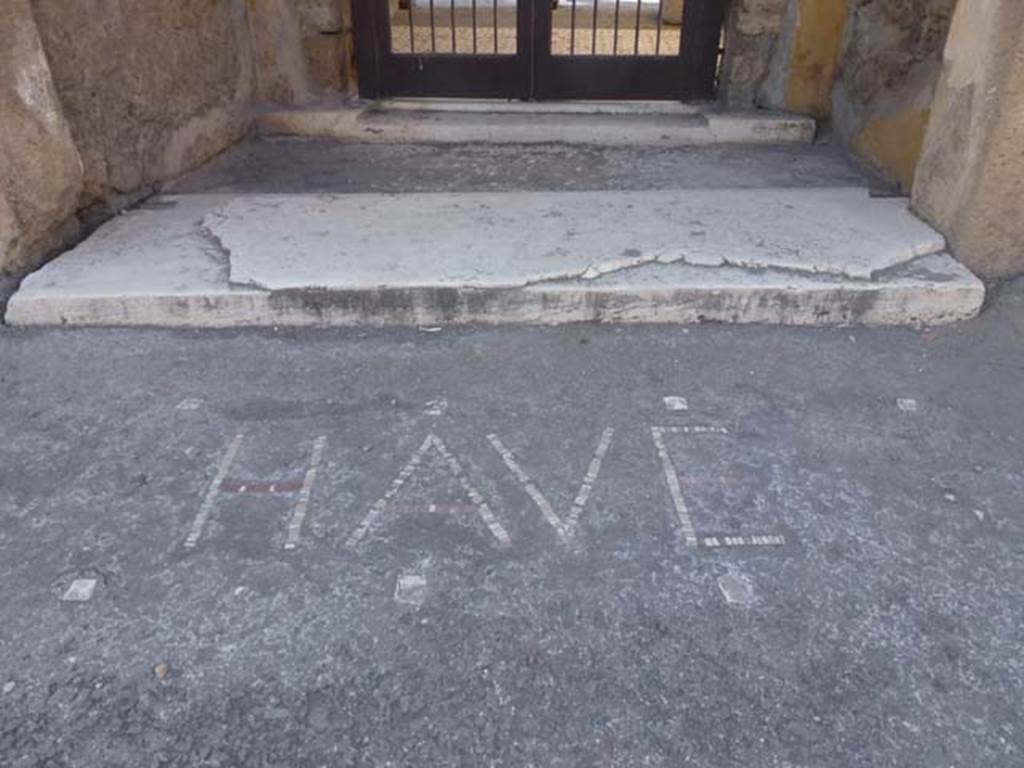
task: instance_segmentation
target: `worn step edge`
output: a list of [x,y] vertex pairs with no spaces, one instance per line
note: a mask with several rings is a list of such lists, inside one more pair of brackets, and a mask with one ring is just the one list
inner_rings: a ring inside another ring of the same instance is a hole
[[488,143],[518,144],[561,143],[615,146],[646,146],[667,147],[745,144],[810,143],[815,137],[815,122],[811,118],[767,112],[708,112],[668,115],[546,113],[508,112],[504,113],[382,110],[370,107],[355,109],[307,109],[264,112],[256,117],[257,130],[261,135],[331,138],[341,141],[373,143],[423,143],[427,144]]
[[767,271],[753,272],[729,268],[704,269],[698,278],[665,282],[668,266],[654,280],[628,285],[590,281],[551,282],[524,287],[489,289],[428,287],[401,289],[353,290],[300,289],[280,291],[213,289],[205,292],[67,296],[15,294],[9,306],[7,322],[16,325],[215,327],[268,326],[357,326],[468,324],[515,324],[548,325],[583,322],[656,323],[692,323],[709,322],[823,326],[836,325],[935,325],[961,321],[979,314],[986,294],[982,283],[946,253],[923,258],[903,274],[895,274],[886,281],[816,280]]

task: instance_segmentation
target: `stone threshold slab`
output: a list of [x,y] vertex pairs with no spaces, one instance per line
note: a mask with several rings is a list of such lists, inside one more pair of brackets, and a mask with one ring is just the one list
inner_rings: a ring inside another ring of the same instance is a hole
[[[595,277],[568,276],[511,284],[472,285],[448,283],[329,287],[317,284],[266,289],[239,286],[230,279],[233,257],[202,225],[213,211],[223,211],[239,199],[229,195],[199,195],[157,199],[108,223],[83,244],[26,278],[10,302],[6,319],[12,325],[216,327],[256,326],[425,325],[468,323],[670,322],[675,323],[722,322],[798,325],[897,324],[941,324],[966,319],[981,311],[985,286],[946,252],[932,253],[875,272],[871,279],[779,269],[650,262],[620,268]],[[382,254],[364,253],[364,259],[382,258]]]
[[586,322],[691,324],[708,322],[805,326],[919,326],[948,324],[971,318],[980,313],[985,293],[983,285],[948,254],[924,257],[907,270],[870,283],[724,268],[711,269],[672,265],[646,265],[635,281],[566,281],[522,288],[490,289],[424,287],[403,289],[351,290],[299,289],[276,291],[233,289],[223,283],[202,290],[153,287],[152,291],[52,291],[45,297],[29,289],[12,302],[6,321],[13,326],[230,328],[235,327],[311,327],[500,324],[551,325]]
[[869,279],[878,271],[945,249],[944,237],[910,213],[905,199],[872,197],[866,188],[743,189],[567,192],[245,195],[211,211],[203,219],[203,227],[228,256],[231,283],[270,290],[316,287],[332,289],[403,288],[422,286],[492,288],[523,286],[543,280],[596,276],[649,263],[685,263],[695,266],[769,268]]
[[682,147],[740,143],[745,144],[809,143],[814,139],[816,128],[813,118],[769,111],[726,111],[673,107],[658,111],[648,106],[554,110],[550,105],[525,103],[517,107],[495,107],[493,111],[456,104],[448,109],[432,104],[404,104],[397,106],[386,103],[370,105],[266,111],[256,117],[257,128],[260,134],[331,138],[344,141],[375,143],[421,143],[432,144],[493,143],[525,144],[550,143],[609,146]]

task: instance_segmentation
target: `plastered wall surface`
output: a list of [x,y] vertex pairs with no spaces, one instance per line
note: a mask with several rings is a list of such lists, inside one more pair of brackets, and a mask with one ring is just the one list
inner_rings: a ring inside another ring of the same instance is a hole
[[961,0],[951,29],[920,162],[916,171],[913,199],[916,210],[947,235],[958,257],[979,275],[996,278],[1024,273],[1024,108],[1024,4],[1018,0]]
[[941,67],[942,52],[946,41],[956,0],[851,0],[832,98],[832,122],[837,135],[876,168],[908,190],[912,184],[930,113],[931,103]]
[[732,0],[729,9],[722,77],[723,99],[731,106],[782,109],[814,116],[834,127],[835,135],[890,179],[909,191],[919,157],[941,63],[941,56],[956,0]]
[[778,50],[783,63],[777,64],[777,68],[785,73],[784,90],[771,98],[772,104],[792,111],[825,119],[831,114],[831,95],[849,11],[849,0],[791,0],[787,21],[788,32],[786,41],[788,45],[779,46]]

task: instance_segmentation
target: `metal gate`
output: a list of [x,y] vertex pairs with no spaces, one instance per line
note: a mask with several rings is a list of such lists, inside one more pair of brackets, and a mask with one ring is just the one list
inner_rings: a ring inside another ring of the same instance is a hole
[[657,99],[690,100],[711,98],[714,94],[725,0],[682,0],[681,25],[665,22],[667,0],[353,0],[360,93],[365,98],[408,96],[528,99]]

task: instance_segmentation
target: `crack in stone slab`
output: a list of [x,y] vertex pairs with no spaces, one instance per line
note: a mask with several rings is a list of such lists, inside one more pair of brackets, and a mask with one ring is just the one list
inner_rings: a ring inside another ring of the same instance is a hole
[[198,223],[197,234],[203,239],[205,251],[220,265],[224,282],[230,289],[249,290],[256,290],[270,292],[270,288],[254,280],[244,281],[237,281],[232,278],[231,261],[231,251],[224,243],[218,234],[209,226],[208,221],[212,215],[223,220],[224,216],[218,211],[212,211]]
[[[772,273],[804,278],[817,278],[838,283],[874,283],[890,274],[897,273],[931,256],[945,252],[942,250],[934,250],[872,273],[870,277],[852,276],[843,272],[810,270],[725,259],[716,264],[689,261],[685,257],[669,258],[658,256],[644,257],[625,263],[607,263],[607,269],[600,265],[592,265],[582,272],[524,282],[523,287],[540,286],[553,283],[589,282],[597,284],[604,278],[625,274],[652,264],[685,266],[693,269],[714,271],[723,269],[738,270],[752,274]],[[929,277],[927,273],[922,273],[922,277]]]
[[345,290],[423,287],[512,288],[548,281],[591,280],[651,263],[784,270],[805,275],[830,275],[853,280],[874,280],[878,272],[945,249],[944,238],[911,214],[903,200],[871,198],[865,188],[707,190],[570,193],[478,193],[241,196],[204,218],[204,230],[229,256],[231,285],[269,291],[310,287]]
[[897,284],[925,283],[935,285],[973,283],[969,272],[946,251],[917,257],[877,273],[871,278],[856,278],[830,273],[817,273],[774,267],[746,267],[733,264],[713,265],[688,263],[684,260],[664,261],[650,261],[625,267],[590,280],[576,276],[568,278],[533,281],[525,290],[563,289],[626,290],[670,289],[704,279],[721,280],[721,286],[741,287],[761,285],[760,281],[773,279],[791,281],[797,294],[811,285],[831,286],[838,290],[884,288]]
[[752,275],[773,273],[783,275],[787,274],[803,278],[819,278],[833,282],[871,283],[874,279],[853,277],[840,273],[818,272],[780,267],[742,264],[725,260],[718,264],[694,263],[682,258],[667,259],[654,257],[616,266],[611,269],[598,271],[589,269],[581,274],[573,274],[562,277],[552,277],[526,282],[523,287],[534,287],[555,284],[589,283],[596,286],[601,284],[604,279],[627,275],[632,272],[637,272],[650,265],[676,266],[711,272],[718,270],[738,270]]

